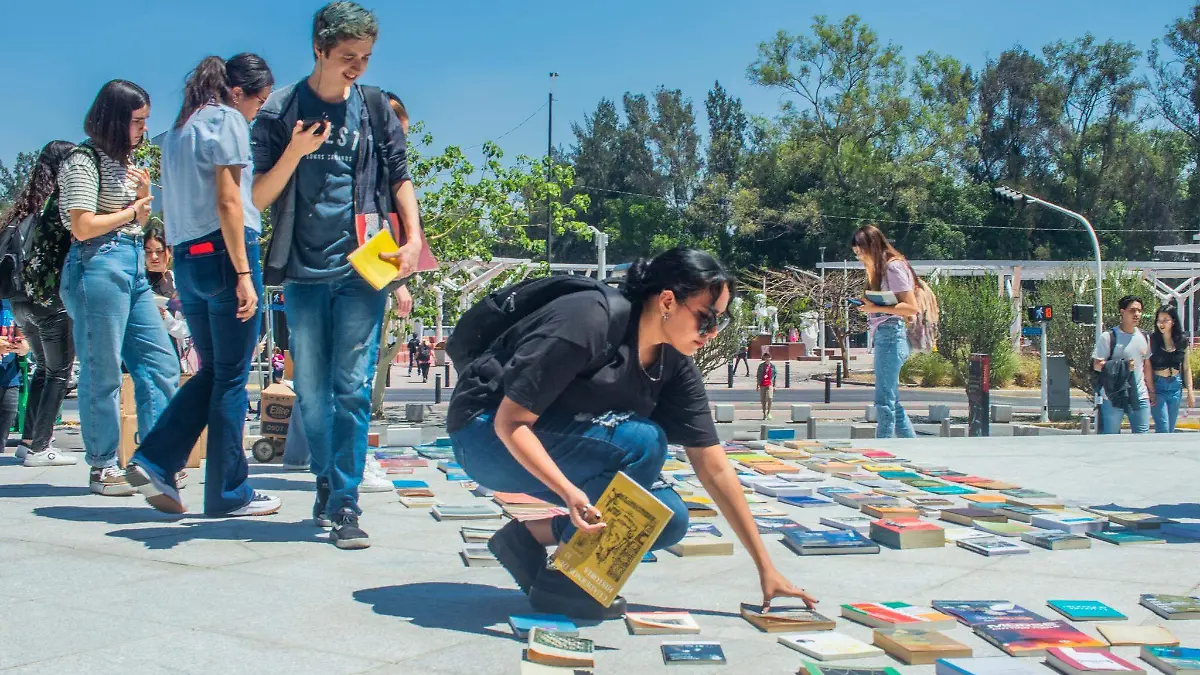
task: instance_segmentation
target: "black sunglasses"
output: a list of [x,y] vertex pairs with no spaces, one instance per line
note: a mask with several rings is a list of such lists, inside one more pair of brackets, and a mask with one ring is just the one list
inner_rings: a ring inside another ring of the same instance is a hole
[[712,310],[696,310],[685,304],[683,306],[687,308],[697,320],[697,330],[700,335],[706,335],[710,333],[718,333],[728,326],[731,322],[731,316],[727,313],[718,314]]

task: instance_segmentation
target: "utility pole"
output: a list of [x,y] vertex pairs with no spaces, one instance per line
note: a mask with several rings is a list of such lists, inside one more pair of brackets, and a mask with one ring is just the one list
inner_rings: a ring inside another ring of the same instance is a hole
[[[825,348],[825,337],[826,325],[824,319],[826,308],[823,306],[819,308],[818,317],[818,340],[817,344],[820,357],[820,362],[823,364],[827,363],[827,358]],[[819,270],[821,287],[820,298],[820,302],[824,303],[828,299],[824,284],[825,272],[823,265],[825,261],[825,246],[820,246],[820,261],[822,265]]]
[[[547,186],[552,178],[554,165],[552,136],[553,126],[553,87],[555,79],[560,75],[556,72],[549,72],[550,86],[548,102],[547,156],[548,162]],[[553,232],[551,196],[548,191],[546,210],[547,221],[546,244],[546,261],[548,265],[552,262],[552,254]]]

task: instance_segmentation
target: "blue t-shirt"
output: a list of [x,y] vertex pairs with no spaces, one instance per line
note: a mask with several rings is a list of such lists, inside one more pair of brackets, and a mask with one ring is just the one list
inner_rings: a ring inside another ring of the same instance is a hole
[[[19,387],[21,383],[21,374],[16,351],[11,351],[0,357],[0,388],[6,388]],[[8,300],[3,300],[0,306],[0,334],[11,341],[16,332],[15,320]]]
[[354,181],[356,160],[360,142],[363,102],[357,88],[352,88],[349,99],[340,103],[328,103],[319,99],[306,81],[297,86],[298,113],[301,120],[319,119],[324,115],[330,122],[332,131],[326,143],[318,150],[302,158],[295,173],[296,200],[295,205],[295,226],[287,275],[289,279],[308,281],[326,280],[340,277],[352,271],[347,256],[356,249],[358,244],[354,218]]
[[245,229],[261,233],[261,218],[252,198],[253,163],[251,154],[248,123],[240,112],[226,105],[213,104],[204,106],[192,114],[181,128],[169,130],[162,143],[162,164],[163,184],[170,187],[162,192],[167,244],[172,246],[196,239],[220,229],[217,207],[216,168],[222,166],[241,166],[240,185]]

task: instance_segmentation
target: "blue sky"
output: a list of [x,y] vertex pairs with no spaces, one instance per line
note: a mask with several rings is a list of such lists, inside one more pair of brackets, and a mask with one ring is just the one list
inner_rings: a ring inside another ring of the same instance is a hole
[[[382,33],[364,81],[397,91],[440,144],[471,146],[511,130],[546,101],[549,71],[557,71],[554,129],[556,144],[570,145],[570,124],[594,109],[600,97],[619,99],[625,90],[648,93],[660,84],[685,91],[702,117],[704,95],[717,79],[755,114],[774,114],[779,94],[749,85],[745,67],[755,59],[758,44],[780,30],[805,31],[816,13],[838,19],[853,11],[885,40],[900,45],[908,59],[929,50],[950,54],[976,66],[1018,42],[1034,50],[1051,41],[1091,33],[1133,42],[1143,51],[1176,18],[1188,13],[1191,3],[1181,0],[1010,0],[1006,2],[964,2],[960,0],[817,0],[714,2],[707,0],[612,1],[597,3],[531,1],[499,2],[411,2],[364,0],[380,17]],[[255,51],[267,59],[281,83],[301,78],[311,70],[311,14],[323,3],[317,0],[206,0],[202,2],[147,2],[143,0],[15,0],[4,3],[0,42],[4,47],[5,104],[0,106],[0,159],[9,164],[18,151],[36,149],[52,138],[80,139],[83,115],[99,87],[111,77],[134,80],[150,91],[154,104],[150,123],[153,134],[165,130],[177,112],[184,75],[205,55]],[[500,142],[507,154],[544,154],[547,112],[543,111]]]

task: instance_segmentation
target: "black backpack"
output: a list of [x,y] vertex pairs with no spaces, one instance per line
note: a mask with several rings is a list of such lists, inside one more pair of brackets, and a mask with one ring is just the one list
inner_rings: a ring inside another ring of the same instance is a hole
[[584,292],[600,292],[609,316],[609,332],[607,337],[606,354],[609,358],[622,341],[630,318],[631,304],[618,290],[589,277],[575,276],[553,276],[526,280],[490,293],[463,314],[446,343],[445,349],[459,374],[486,353],[493,343],[520,321],[552,301],[564,296]]
[[32,234],[42,215],[40,211],[29,215],[20,221],[7,224],[0,232],[0,297],[6,300],[23,299],[25,295],[21,274],[25,261],[29,257]]
[[1117,330],[1113,327],[1111,335],[1110,353],[1099,374],[1099,384],[1113,407],[1120,409],[1127,408],[1136,401],[1136,393],[1134,375],[1126,358],[1113,360],[1117,339]]

